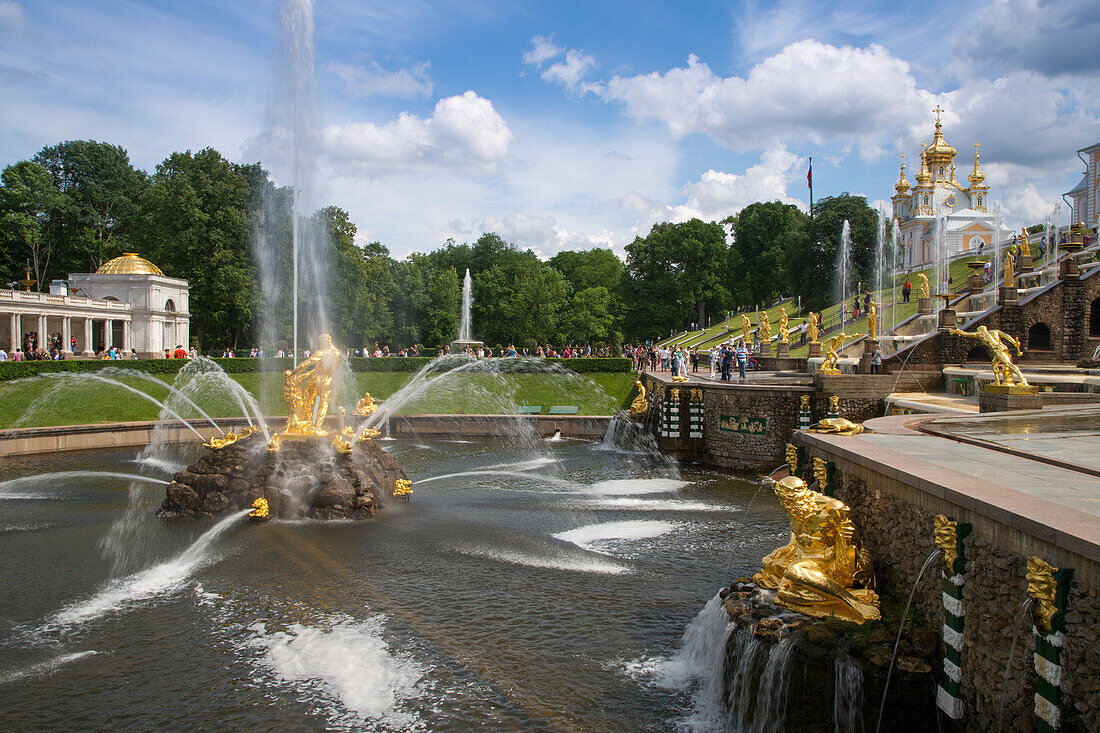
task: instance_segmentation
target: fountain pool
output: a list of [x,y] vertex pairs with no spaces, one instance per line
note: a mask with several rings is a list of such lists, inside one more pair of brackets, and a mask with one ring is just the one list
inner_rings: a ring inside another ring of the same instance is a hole
[[[147,728],[162,726],[256,729],[485,730],[668,730],[680,723],[712,719],[697,710],[720,702],[698,698],[708,668],[672,687],[655,672],[671,657],[690,665],[691,654],[679,653],[685,628],[720,585],[757,569],[760,558],[788,535],[786,515],[770,501],[748,505],[759,484],[755,477],[651,465],[597,443],[579,441],[427,442],[399,439],[384,442],[413,480],[454,475],[417,485],[410,504],[393,501],[378,519],[361,522],[276,521],[250,526],[239,515],[212,523],[148,521],[154,558],[130,574],[110,579],[111,562],[97,548],[128,504],[128,479],[52,482],[0,503],[0,561],[7,570],[7,590],[0,599],[0,729]],[[130,450],[5,459],[6,479],[69,468],[159,475]],[[163,497],[162,486],[146,483],[149,513]]]

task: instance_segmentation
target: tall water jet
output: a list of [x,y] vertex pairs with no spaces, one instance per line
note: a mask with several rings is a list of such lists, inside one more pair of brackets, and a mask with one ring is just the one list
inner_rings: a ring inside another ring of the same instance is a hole
[[994,230],[992,235],[993,241],[993,248],[995,253],[992,271],[994,288],[999,277],[999,274],[1003,272],[1003,265],[1002,218],[999,201],[994,203]]
[[475,340],[472,334],[471,314],[472,300],[472,280],[470,272],[467,267],[463,281],[460,322],[457,337],[451,344],[451,353],[459,353],[468,348],[475,349],[483,345],[483,342]]
[[847,307],[848,283],[851,267],[851,244],[850,225],[848,220],[843,220],[837,260],[838,283],[836,288],[838,297],[841,303],[841,328],[846,320],[843,316]]
[[[947,295],[950,291],[947,246],[947,234],[946,215],[942,213],[935,218],[934,229],[935,279],[933,295],[942,294]],[[941,300],[936,310],[946,306],[946,300]]]
[[892,222],[891,235],[893,258],[892,294],[890,314],[891,322],[890,329],[892,333],[896,327],[896,305],[897,299],[896,295],[897,276],[904,264],[904,249],[900,243],[900,228],[898,219],[894,218]]
[[289,178],[287,191],[270,187],[266,190],[263,210],[257,213],[255,240],[256,257],[263,294],[261,337],[263,346],[271,350],[279,340],[286,337],[286,311],[289,306],[290,345],[296,365],[301,350],[328,330],[327,309],[328,253],[326,229],[322,221],[312,213],[320,209],[321,199],[316,168],[320,153],[316,107],[316,84],[314,64],[314,25],[312,0],[283,0],[278,12],[277,73],[271,102],[268,108],[269,127],[263,159],[275,162],[280,172]]
[[876,246],[874,281],[874,297],[880,304],[884,304],[884,284],[887,276],[888,262],[886,250],[887,243],[886,236],[886,211],[881,205],[877,211]]

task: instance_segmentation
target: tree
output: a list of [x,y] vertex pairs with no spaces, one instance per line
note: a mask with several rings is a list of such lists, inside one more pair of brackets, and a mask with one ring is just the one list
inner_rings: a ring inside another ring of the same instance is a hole
[[63,270],[93,272],[107,260],[124,252],[135,249],[140,200],[149,183],[146,174],[132,167],[126,150],[120,146],[89,140],[75,140],[44,148],[34,158],[34,162],[47,169],[60,195],[50,213],[51,222],[49,229],[58,257],[57,265]]
[[144,250],[168,275],[188,279],[191,289],[190,304],[197,345],[201,349],[204,341],[237,347],[242,331],[250,327],[256,301],[255,283],[257,275],[252,256],[252,228],[249,214],[250,186],[240,167],[228,162],[215,150],[208,148],[196,153],[174,153],[159,165],[141,202]]
[[734,241],[728,261],[731,265],[730,280],[735,286],[733,292],[736,302],[746,306],[771,302],[779,295],[796,291],[795,283],[800,280],[795,274],[800,266],[799,258],[790,256],[794,252],[803,252],[809,239],[808,217],[795,206],[775,201],[751,204],[727,220],[733,227]]
[[619,287],[624,267],[622,260],[609,249],[594,248],[586,251],[563,251],[551,258],[548,263],[567,280],[575,293],[589,288],[602,287],[612,293]]
[[461,285],[457,272],[450,268],[433,270],[427,278],[428,304],[424,319],[424,344],[430,348],[446,345],[457,336],[461,305]]
[[566,340],[581,343],[605,342],[610,338],[614,330],[616,320],[613,311],[613,297],[606,287],[600,286],[580,290],[570,300],[564,311],[563,319],[567,330]]
[[21,161],[4,169],[0,177],[0,261],[0,278],[5,286],[23,274],[19,266],[26,258],[39,291],[43,290],[50,270],[52,256],[55,250],[55,240],[52,236],[50,213],[57,205],[59,194],[48,172],[38,164],[28,161]]
[[704,324],[707,307],[723,309],[731,295],[722,283],[727,255],[724,232],[720,224],[693,219],[679,224],[667,223],[655,224],[645,239],[639,237],[626,247],[628,255],[624,285],[624,305],[627,311],[627,336],[643,338],[683,325],[692,319]]
[[851,293],[860,281],[865,287],[870,287],[873,277],[877,223],[877,216],[867,203],[866,197],[851,195],[846,192],[836,196],[823,198],[815,203],[813,210],[812,240],[815,244],[815,260],[813,270],[820,283],[811,297],[816,300],[820,291],[826,302],[834,300],[827,295],[839,293],[840,285],[836,279],[838,273],[837,262],[843,221],[849,221],[852,244],[852,275],[847,285]]

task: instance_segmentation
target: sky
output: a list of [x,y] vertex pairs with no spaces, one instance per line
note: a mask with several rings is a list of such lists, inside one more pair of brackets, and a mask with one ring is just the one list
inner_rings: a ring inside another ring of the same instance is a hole
[[[973,2],[815,2],[794,0],[721,2],[458,0],[315,0],[312,6],[316,107],[306,133],[310,199],[344,207],[358,227],[358,241],[381,241],[398,258],[492,231],[547,258],[562,250],[610,247],[617,252],[658,221],[720,220],[753,202],[777,200],[808,206],[807,165],[812,155],[815,199],[848,191],[888,205],[902,152],[916,162],[922,141],[931,141],[935,106],[942,106],[945,138],[958,149],[958,180],[970,172],[976,140],[991,193],[1011,227],[1041,222],[1062,203],[1060,222],[1070,218],[1060,195],[1077,185],[1084,168],[1075,151],[1100,140],[1100,5],[1095,0],[977,0]],[[262,162],[281,185],[293,180],[284,126],[292,100],[285,85],[284,0],[71,0],[0,0],[0,165],[6,166],[65,139],[94,139],[124,146],[135,166],[151,172],[172,152],[214,147],[233,162]]]

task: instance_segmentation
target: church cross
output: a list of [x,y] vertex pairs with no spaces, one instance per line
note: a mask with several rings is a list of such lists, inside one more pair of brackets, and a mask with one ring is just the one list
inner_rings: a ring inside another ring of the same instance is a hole
[[944,111],[938,103],[936,107],[933,111],[936,115],[937,122],[941,122],[941,113]]

